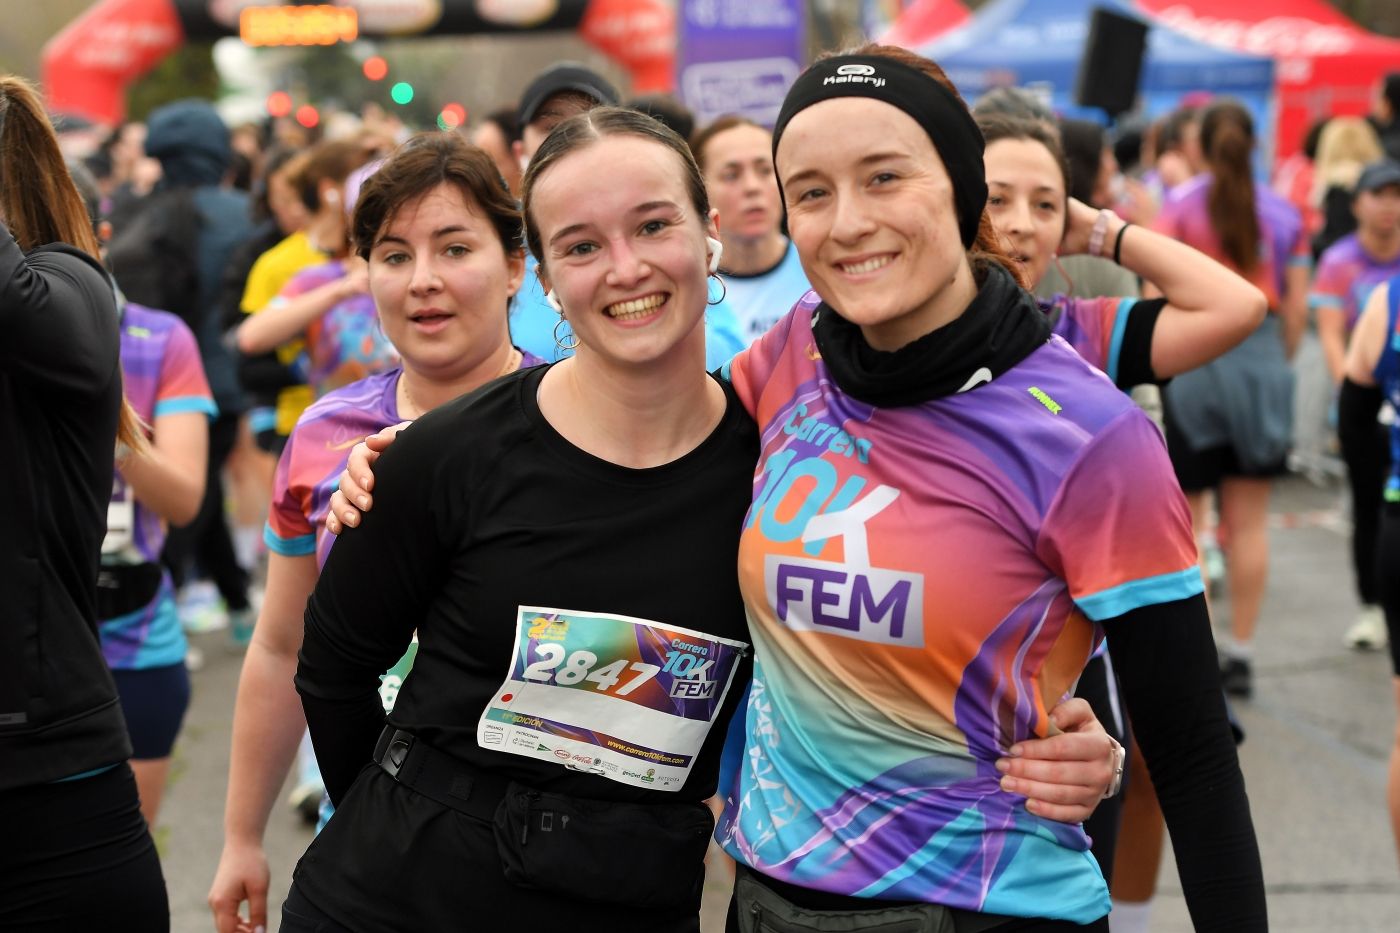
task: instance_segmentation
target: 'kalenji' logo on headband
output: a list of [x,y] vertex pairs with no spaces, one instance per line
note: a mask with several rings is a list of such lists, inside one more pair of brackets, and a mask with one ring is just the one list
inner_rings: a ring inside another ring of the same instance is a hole
[[836,75],[825,78],[823,82],[823,86],[840,83],[861,83],[868,84],[875,88],[883,87],[886,83],[885,78],[875,77],[876,69],[872,66],[864,64],[847,64],[838,66]]

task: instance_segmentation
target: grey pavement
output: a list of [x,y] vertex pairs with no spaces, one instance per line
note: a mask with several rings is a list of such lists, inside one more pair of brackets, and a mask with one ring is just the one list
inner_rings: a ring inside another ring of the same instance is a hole
[[[1347,651],[1340,640],[1356,609],[1348,563],[1341,490],[1293,478],[1279,484],[1272,509],[1273,568],[1258,637],[1255,699],[1237,706],[1249,736],[1241,751],[1263,855],[1273,930],[1363,933],[1400,931],[1400,879],[1385,807],[1386,762],[1396,725],[1388,657]],[[196,636],[207,657],[206,667],[194,675],[195,691],[158,830],[177,933],[212,930],[204,900],[219,857],[232,705],[240,657],[225,650],[223,633]],[[274,878],[271,904],[281,904],[294,862],[311,837],[292,812],[279,807],[269,826],[268,849]],[[1170,856],[1164,860],[1152,931],[1174,933],[1192,929]],[[716,875],[708,890],[705,933],[719,933],[726,896],[724,881]]]

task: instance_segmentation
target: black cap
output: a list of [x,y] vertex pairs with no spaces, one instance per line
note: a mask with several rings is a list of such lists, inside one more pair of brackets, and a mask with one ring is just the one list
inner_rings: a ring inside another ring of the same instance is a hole
[[559,93],[569,91],[580,93],[591,98],[599,105],[616,105],[620,99],[617,89],[606,79],[585,65],[573,62],[563,62],[548,69],[537,76],[522,95],[519,107],[519,121],[522,127],[529,123],[543,104],[551,97]]
[[1366,192],[1372,192],[1391,185],[1400,185],[1400,164],[1393,160],[1385,159],[1367,165],[1363,170],[1354,189],[1353,196]]

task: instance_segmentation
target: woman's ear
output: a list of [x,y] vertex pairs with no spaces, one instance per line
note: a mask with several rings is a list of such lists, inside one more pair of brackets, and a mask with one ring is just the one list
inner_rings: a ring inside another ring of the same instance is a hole
[[524,282],[525,270],[525,251],[518,249],[506,252],[508,276],[507,287],[508,295],[513,296],[517,294]]

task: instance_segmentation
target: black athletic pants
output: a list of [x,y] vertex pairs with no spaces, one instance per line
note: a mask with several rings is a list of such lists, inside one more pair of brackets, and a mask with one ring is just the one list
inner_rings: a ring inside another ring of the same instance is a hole
[[[1351,490],[1352,544],[1353,565],[1359,598],[1364,605],[1376,605],[1380,600],[1377,572],[1377,549],[1383,491],[1390,465],[1389,427],[1373,422],[1355,438],[1343,438],[1342,446]],[[1347,432],[1348,426],[1342,422],[1338,430]]]
[[177,589],[183,584],[192,559],[213,580],[230,612],[249,608],[249,572],[238,563],[225,513],[225,498],[222,476],[224,466],[237,440],[239,415],[221,415],[211,423],[205,495],[196,518],[187,527],[170,529],[162,555],[162,561],[170,570],[173,582]]
[[0,929],[12,933],[68,933],[92,930],[107,933],[166,933],[170,927],[167,893],[157,853],[140,811],[134,777],[124,762],[117,767],[91,777],[0,792],[0,823],[5,837],[0,849]]

